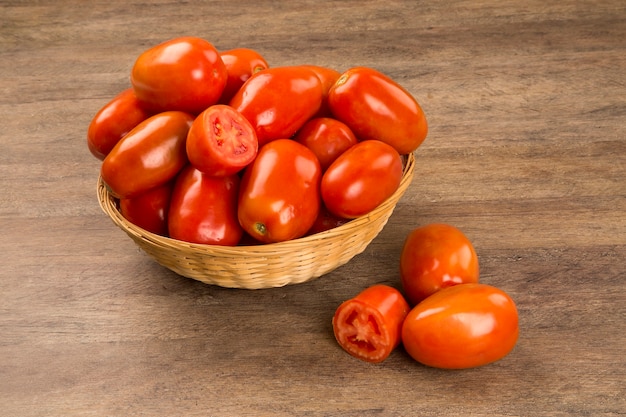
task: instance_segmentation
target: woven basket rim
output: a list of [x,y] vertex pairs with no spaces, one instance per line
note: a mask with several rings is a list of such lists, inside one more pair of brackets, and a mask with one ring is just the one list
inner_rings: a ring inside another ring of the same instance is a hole
[[108,191],[101,177],[98,178],[97,186],[99,206],[114,222],[117,226],[141,239],[151,241],[159,245],[178,246],[194,251],[210,252],[216,255],[223,254],[228,255],[245,253],[263,255],[270,255],[274,253],[284,253],[295,246],[299,246],[308,242],[334,238],[351,230],[362,226],[368,223],[382,212],[388,210],[390,204],[394,206],[411,183],[415,166],[415,158],[414,154],[403,155],[404,162],[403,173],[398,189],[390,197],[369,213],[354,219],[334,228],[321,232],[286,241],[273,243],[262,243],[255,245],[240,245],[230,246],[193,243],[155,234],[135,225],[124,218],[121,214],[111,195]]

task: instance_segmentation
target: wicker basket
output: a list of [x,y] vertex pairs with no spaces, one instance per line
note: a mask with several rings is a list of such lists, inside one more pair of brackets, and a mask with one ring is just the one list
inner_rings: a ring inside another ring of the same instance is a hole
[[277,287],[305,282],[329,272],[346,263],[356,255],[364,251],[367,246],[378,234],[387,222],[399,200],[405,192],[412,180],[415,162],[414,155],[410,153],[405,160],[403,176],[398,190],[388,199],[370,213],[333,229],[313,235],[284,242],[251,246],[227,246],[194,244],[153,234],[129,222],[120,214],[116,199],[110,196],[100,177],[97,188],[99,202],[102,209],[139,247],[163,266],[183,276],[222,287],[253,289]]

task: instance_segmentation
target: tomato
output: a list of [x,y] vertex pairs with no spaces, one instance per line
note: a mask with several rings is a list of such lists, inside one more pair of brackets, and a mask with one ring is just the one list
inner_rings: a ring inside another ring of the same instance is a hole
[[430,224],[412,230],[406,237],[401,254],[400,263],[400,274],[405,296],[414,305],[434,293],[443,288],[464,283],[474,283],[479,281],[479,263],[475,249],[469,239],[458,229],[453,226],[445,224]]
[[331,68],[315,65],[301,65],[305,68],[312,70],[319,78],[322,84],[323,97],[321,106],[315,116],[318,117],[331,117],[332,115],[328,103],[327,97],[330,89],[340,77],[341,73]]
[[216,104],[222,93],[227,81],[227,70],[216,48],[206,40],[195,37],[179,37],[162,43],[148,49],[139,55],[134,64],[131,71],[131,83],[138,98],[146,108],[158,112],[173,110],[185,111],[196,115],[211,105]]
[[158,235],[167,236],[168,232],[167,218],[172,188],[172,181],[163,185],[147,191],[133,198],[125,199],[120,199],[120,211],[124,218],[136,225],[148,231]]
[[334,116],[348,125],[360,140],[376,139],[392,145],[400,154],[409,154],[419,147],[426,137],[428,129],[425,115],[421,107],[411,94],[392,79],[376,70],[365,67],[356,67],[345,71],[329,91],[328,98],[329,106]]
[[410,311],[406,318],[402,327],[402,340],[407,353],[417,361],[425,365],[438,368],[455,369],[471,368],[488,364],[503,358],[513,349],[517,341],[519,332],[518,315],[514,301],[503,291],[492,286],[476,283],[468,283],[445,288],[428,297]]
[[180,240],[194,243],[230,246],[237,245],[244,232],[238,222],[236,205],[240,180],[237,175],[217,177],[205,174],[188,164],[178,175],[172,194],[168,218],[170,237]]
[[211,106],[205,110],[195,119],[188,133],[186,145],[187,156],[192,165],[201,171],[214,176],[227,176],[238,172],[255,159],[258,149],[258,143],[254,129],[247,119],[231,107],[219,104]]
[[294,137],[295,140],[305,145],[315,153],[319,160],[323,171],[325,171],[338,156],[357,143],[357,139],[348,126],[338,120],[330,118],[314,118],[307,121]]
[[174,178],[187,162],[185,146],[187,134],[194,118],[187,113],[176,111],[170,111],[154,115],[139,124],[120,140],[103,161],[101,167],[101,175],[110,192],[118,198],[131,198],[167,182]]
[[374,140],[368,140],[356,144],[339,156],[324,173],[321,184],[321,194],[324,203],[331,213],[343,218],[355,218],[367,214],[378,206],[395,192],[399,186],[403,172],[403,164],[400,156],[394,148],[382,142]]
[[147,110],[142,107],[132,88],[128,88],[120,93],[99,110],[89,124],[87,135],[88,150],[98,159],[103,160],[106,156],[123,136],[124,136],[133,128],[151,115]]
[[245,231],[255,239],[265,243],[269,243],[290,240],[303,236],[312,226],[319,212],[321,201],[319,191],[321,168],[315,155],[303,145],[290,139],[278,139],[270,142],[260,149],[254,162],[244,170],[239,199],[238,218]]
[[296,66],[286,66],[265,69],[255,73],[248,79],[234,96],[229,103],[234,108],[244,115],[251,123],[255,129],[260,147],[273,140],[292,137],[320,108],[322,101],[323,94],[321,82],[314,72],[307,68]]
[[355,297],[342,303],[335,312],[332,322],[335,338],[342,348],[354,357],[369,362],[377,363],[385,360],[401,341],[401,331],[403,322],[409,311],[409,305],[398,290],[389,286],[378,284],[365,289]]
[[219,103],[227,104],[230,100],[241,87],[246,80],[253,74],[261,70],[269,68],[269,65],[262,55],[253,49],[245,48],[236,48],[219,53],[227,71],[227,82],[220,98]]
[[348,222],[350,220],[332,214],[322,203],[317,217],[311,228],[307,231],[307,235],[311,235],[333,229],[342,225]]

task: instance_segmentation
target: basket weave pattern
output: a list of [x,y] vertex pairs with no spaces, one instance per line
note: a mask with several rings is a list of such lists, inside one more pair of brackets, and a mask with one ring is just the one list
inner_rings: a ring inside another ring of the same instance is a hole
[[384,227],[398,202],[412,181],[415,163],[414,154],[409,154],[406,158],[402,179],[399,187],[393,195],[373,211],[336,228],[310,236],[283,242],[250,246],[227,246],[194,244],[153,234],[129,222],[121,215],[116,201],[108,192],[100,177],[97,187],[98,198],[102,210],[145,252],[160,264],[180,275],[209,284],[233,288],[255,289],[268,288],[301,283],[321,276],[343,265],[366,248]]

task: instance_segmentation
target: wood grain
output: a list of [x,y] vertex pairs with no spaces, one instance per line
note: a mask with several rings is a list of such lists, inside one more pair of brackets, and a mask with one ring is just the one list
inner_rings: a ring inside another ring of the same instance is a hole
[[[0,1],[0,219],[2,223],[0,286],[0,408],[5,416],[267,416],[605,416],[626,414],[626,138],[626,5],[621,1],[451,1],[225,1],[58,1],[53,3]],[[243,46],[258,49],[273,66],[312,62],[342,70],[358,65],[373,66],[405,85],[424,107],[432,129],[418,153],[415,179],[384,230],[361,255],[326,276],[305,284],[270,290],[228,290],[182,278],[150,261],[99,209],[95,193],[99,164],[85,146],[86,127],[97,110],[128,84],[128,73],[136,56],[149,46],[178,35],[201,35],[223,50]],[[399,348],[381,365],[368,365],[345,355],[333,338],[330,320],[340,302],[377,281],[398,286],[397,264],[404,236],[414,227],[431,222],[448,222],[462,229],[473,241],[480,257],[482,281],[504,288],[517,302],[521,323],[520,339],[512,354],[490,366],[459,372],[430,369],[415,363]]]

